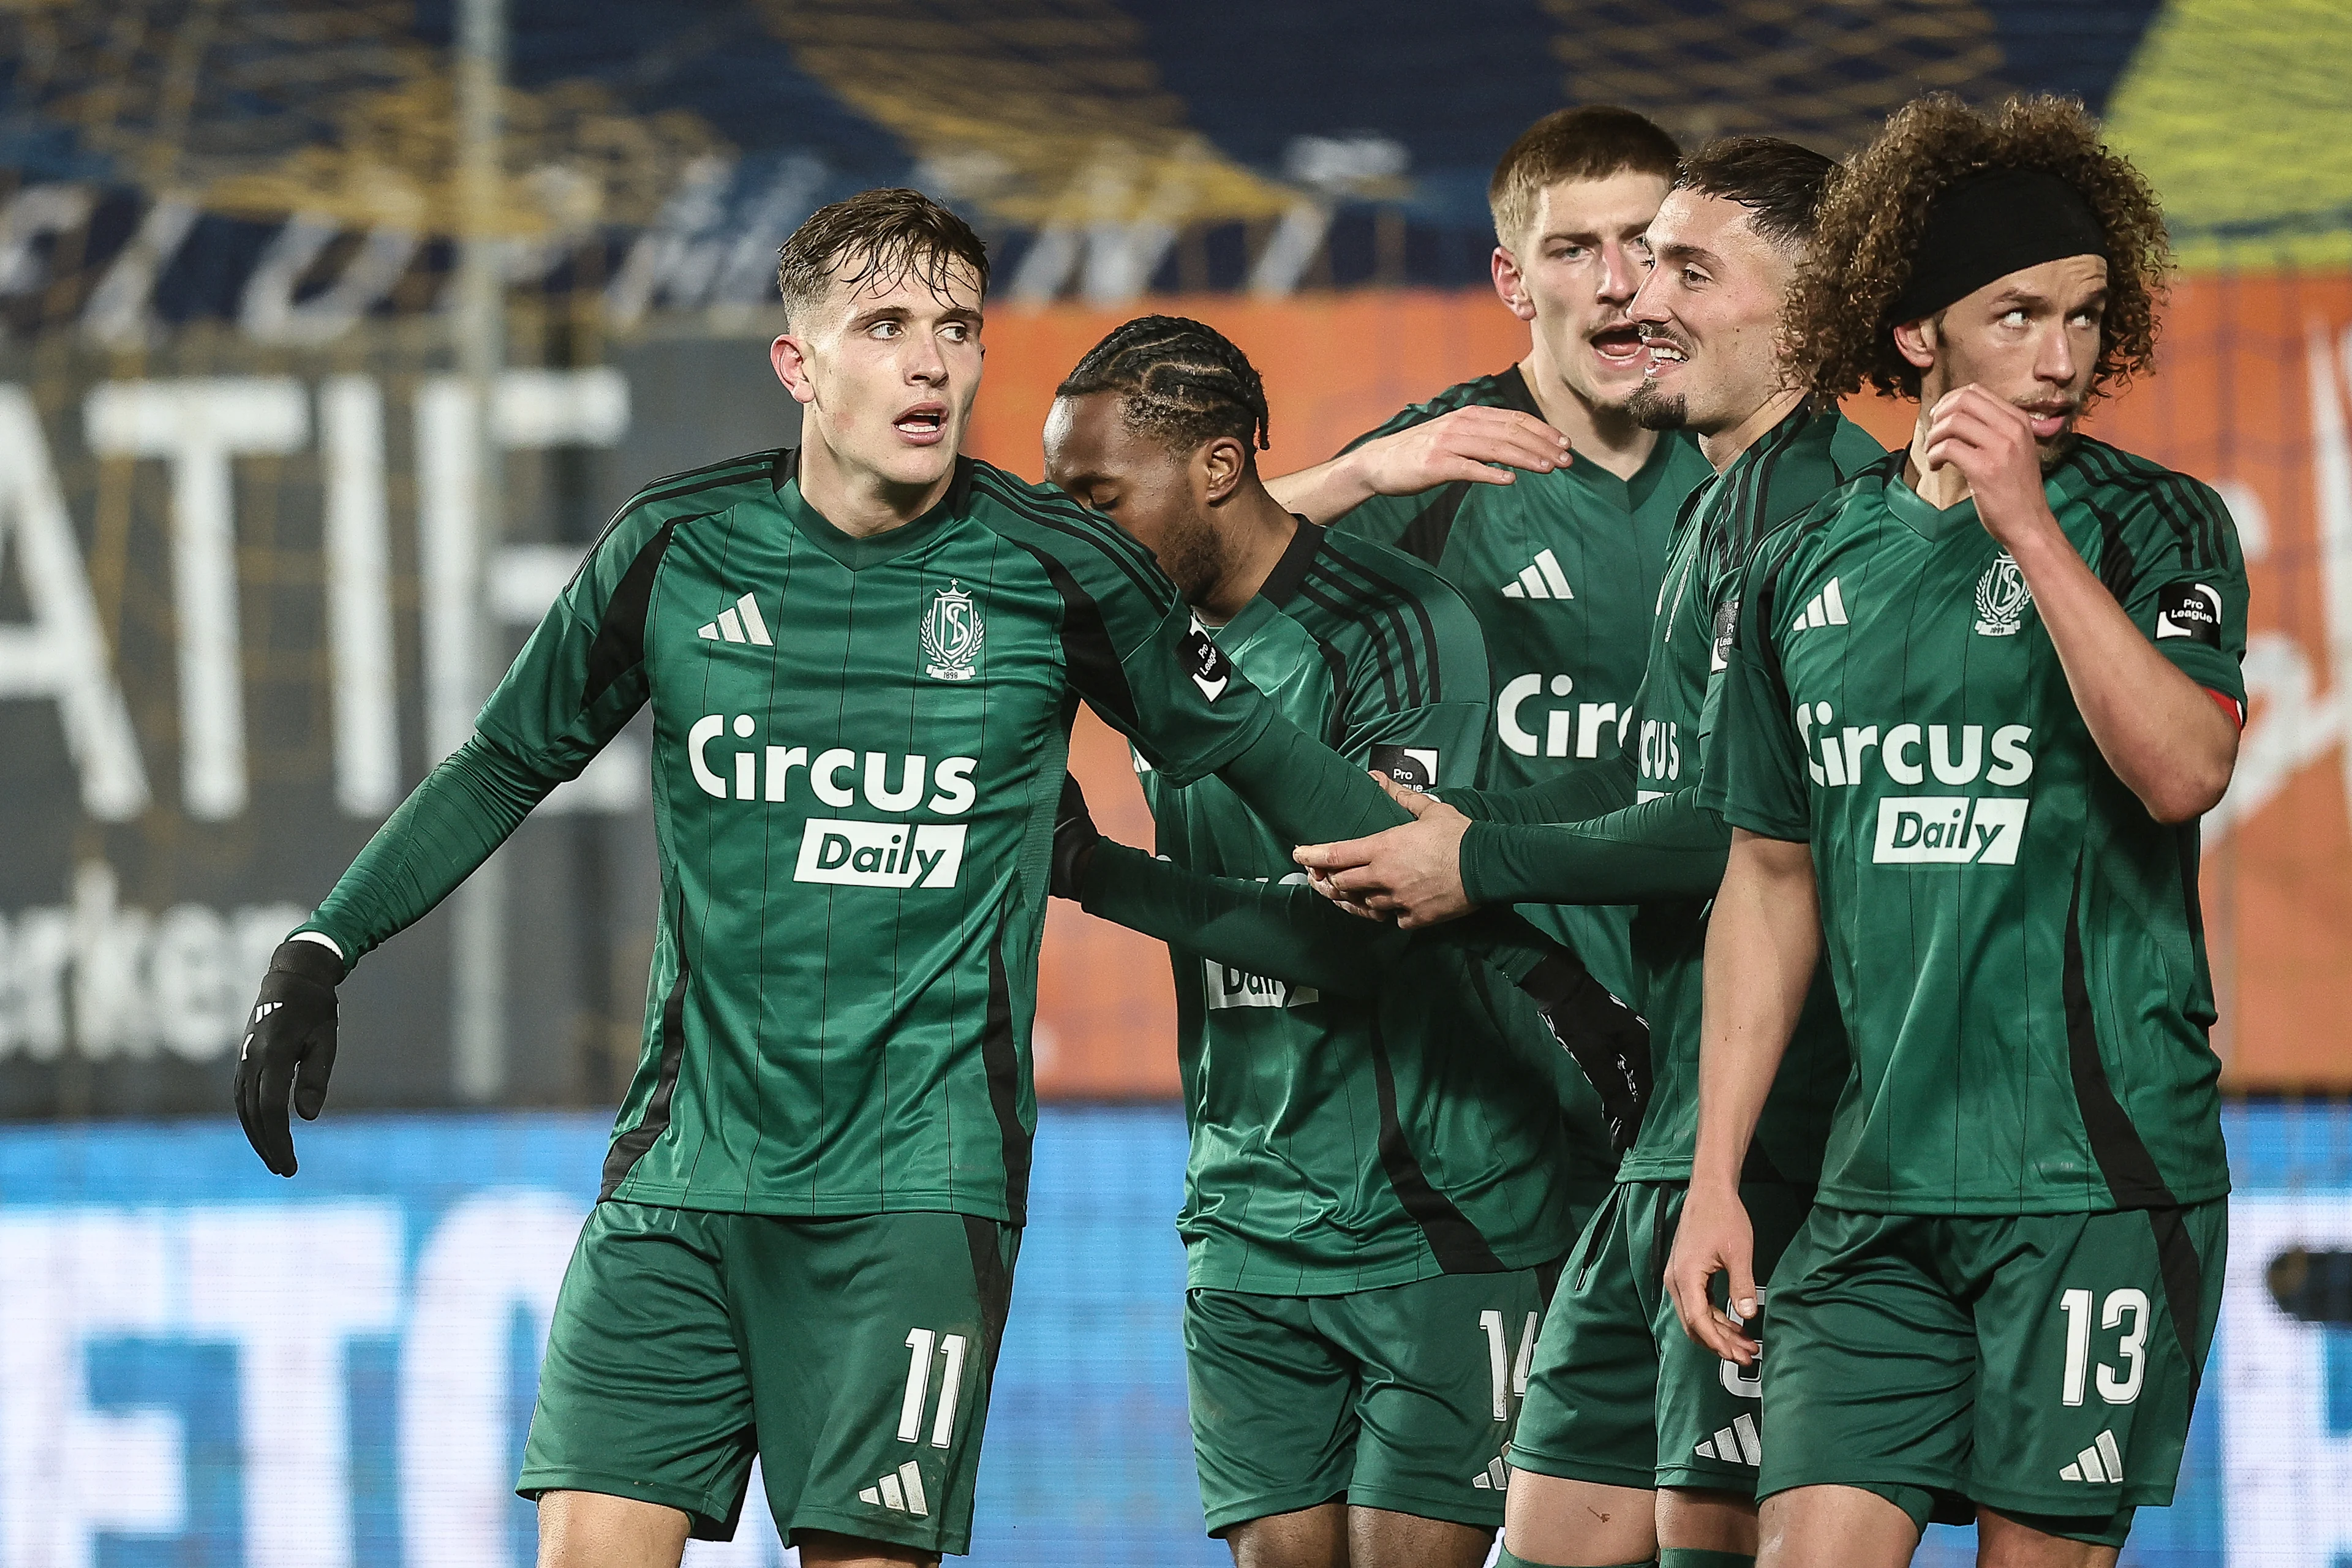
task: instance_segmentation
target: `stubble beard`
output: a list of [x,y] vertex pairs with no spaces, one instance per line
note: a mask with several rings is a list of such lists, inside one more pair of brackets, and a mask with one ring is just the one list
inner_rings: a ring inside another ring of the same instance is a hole
[[1684,429],[1687,423],[1687,401],[1685,394],[1665,394],[1652,382],[1646,380],[1625,399],[1624,407],[1641,426],[1654,431],[1667,431]]

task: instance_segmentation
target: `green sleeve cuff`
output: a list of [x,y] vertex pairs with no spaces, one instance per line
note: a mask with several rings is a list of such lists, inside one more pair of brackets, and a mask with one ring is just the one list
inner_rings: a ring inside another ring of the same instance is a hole
[[1395,929],[1344,914],[1306,886],[1217,878],[1181,867],[1107,839],[1097,846],[1083,876],[1081,906],[1090,913],[1235,968],[1340,995],[1369,999],[1378,992],[1387,966],[1409,939]]
[[1474,821],[1461,841],[1460,866],[1465,894],[1475,903],[1621,904],[1664,899],[1711,897],[1720,883],[1728,851],[1729,830],[1719,816],[1696,804],[1696,789],[1685,789],[1585,821],[1536,825]]
[[1441,800],[1475,820],[1526,824],[1574,822],[1612,813],[1636,802],[1637,776],[1631,753],[1621,752],[1618,756],[1569,769],[1536,785],[1505,791],[1451,789],[1440,792]]

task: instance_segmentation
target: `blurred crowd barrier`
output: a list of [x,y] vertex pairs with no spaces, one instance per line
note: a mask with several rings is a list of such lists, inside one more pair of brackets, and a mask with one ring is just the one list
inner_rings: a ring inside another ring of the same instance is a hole
[[[517,1568],[530,1562],[531,1510],[510,1494],[550,1306],[602,1161],[603,1119],[557,1111],[340,1117],[301,1131],[302,1173],[289,1184],[265,1174],[231,1126],[139,1123],[0,1131],[0,1568]],[[1222,1563],[1223,1549],[1202,1538],[1186,1415],[1180,1327],[1183,1266],[1173,1226],[1185,1140],[1175,1107],[1047,1107],[1037,1143],[1036,1183],[988,1429],[972,1560],[990,1568]],[[2352,1113],[2341,1106],[2235,1107],[2226,1120],[2237,1183],[2223,1311],[2174,1507],[2142,1513],[2126,1563],[2168,1568],[2335,1568],[2352,1549]],[[735,1542],[692,1547],[692,1568],[770,1568],[780,1561],[771,1518],[755,1488]],[[1938,1531],[1924,1562],[1957,1562],[1964,1536]]]

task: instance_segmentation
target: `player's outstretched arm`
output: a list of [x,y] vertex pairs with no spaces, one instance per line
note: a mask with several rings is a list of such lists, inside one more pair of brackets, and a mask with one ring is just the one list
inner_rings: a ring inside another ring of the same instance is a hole
[[[1930,463],[1954,465],[1967,478],[1983,524],[2014,559],[2057,653],[2077,707],[2108,765],[2160,823],[2186,822],[2218,805],[2234,772],[2240,720],[2158,647],[2070,543],[2047,503],[2029,415],[1972,384],[1946,395],[1931,412],[1922,450]],[[2242,637],[2243,598],[2233,607]]]
[[434,770],[374,835],[314,914],[272,957],[240,1048],[234,1091],[239,1120],[252,1146],[274,1173],[290,1177],[297,1170],[288,1108],[312,1121],[322,1110],[335,1052],[335,989],[360,957],[420,919],[477,868],[561,780],[531,769],[478,733]]
[[1349,920],[1304,887],[1215,877],[1181,867],[1102,836],[1096,828],[1076,779],[1066,776],[1055,832],[1053,894],[1077,901],[1089,913],[1237,968],[1336,994],[1369,1000],[1411,939]]
[[1325,524],[1376,495],[1410,496],[1453,482],[1511,484],[1515,470],[1547,473],[1573,460],[1567,437],[1529,413],[1474,405],[1367,441],[1323,463],[1265,481],[1267,489],[1286,510]]
[[[1352,910],[1394,920],[1409,930],[1452,919],[1479,906],[1523,902],[1612,905],[1657,898],[1708,897],[1719,884],[1731,837],[1718,814],[1702,805],[1695,785],[1580,821],[1520,822],[1476,820],[1448,801],[1399,795],[1415,821],[1357,841],[1302,847],[1296,858],[1311,871],[1315,889]],[[1479,805],[1538,796],[1549,785],[1465,803]]]
[[1810,845],[1736,830],[1709,924],[1705,961],[1698,1126],[1689,1192],[1666,1271],[1665,1286],[1688,1335],[1725,1360],[1749,1364],[1754,1345],[1711,1300],[1710,1282],[1725,1274],[1729,1311],[1743,1322],[1756,1312],[1752,1233],[1738,1183],[1748,1148],[1802,1006],[1821,952],[1818,894]]

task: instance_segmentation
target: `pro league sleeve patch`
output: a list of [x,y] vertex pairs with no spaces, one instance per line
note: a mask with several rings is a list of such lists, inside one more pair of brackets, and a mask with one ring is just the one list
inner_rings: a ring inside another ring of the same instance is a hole
[[1439,769],[1439,752],[1437,749],[1389,744],[1376,744],[1370,750],[1370,769],[1406,787],[1426,793],[1434,787]]
[[2155,635],[2156,639],[2187,638],[2217,648],[2221,646],[2222,606],[2220,592],[2205,583],[2177,582],[2163,585],[2158,591]]
[[1196,619],[1185,637],[1183,650],[1187,673],[1207,700],[1214,704],[1231,686],[1234,671],[1231,662]]

